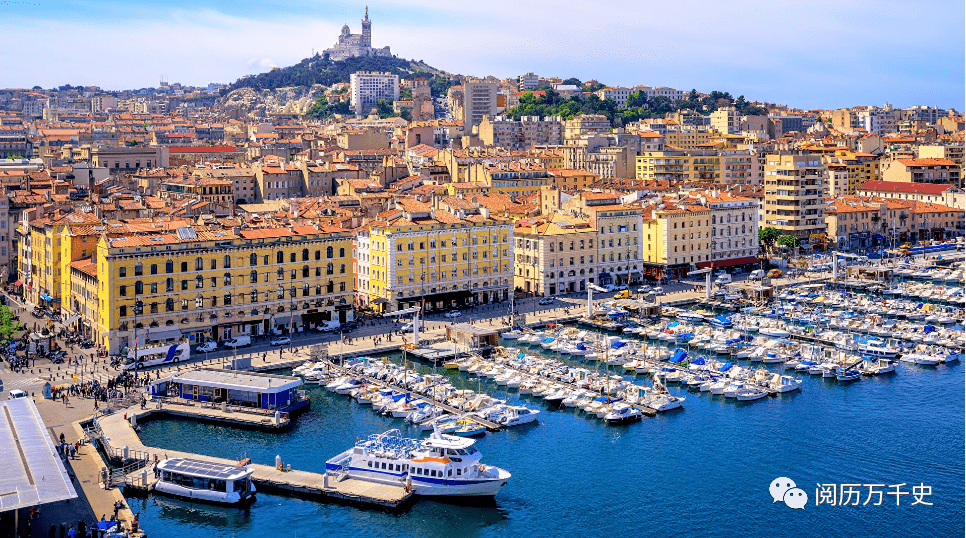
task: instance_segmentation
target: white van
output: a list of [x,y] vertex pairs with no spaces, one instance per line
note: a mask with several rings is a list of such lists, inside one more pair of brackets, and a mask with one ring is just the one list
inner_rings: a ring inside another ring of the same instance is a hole
[[225,348],[237,348],[241,347],[250,346],[252,342],[251,340],[251,336],[247,335],[242,335],[229,340],[224,343]]
[[760,269],[756,269],[758,270],[753,270],[749,275],[749,279],[752,280],[760,280],[765,276],[765,272]]
[[316,331],[321,332],[333,332],[338,331],[341,325],[339,321],[335,320],[329,320],[331,321],[326,321],[316,327]]
[[732,283],[732,278],[730,274],[721,274],[715,279],[714,283],[720,285]]

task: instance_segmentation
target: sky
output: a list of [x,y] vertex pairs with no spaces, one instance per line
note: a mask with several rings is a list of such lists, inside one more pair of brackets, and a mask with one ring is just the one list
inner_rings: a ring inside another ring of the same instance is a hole
[[[501,0],[442,2],[435,0],[394,0],[369,3],[374,45],[453,73],[504,78],[526,73],[596,81],[615,86],[668,86],[683,90],[729,91],[732,95],[808,109],[891,104],[898,106],[926,105],[965,109],[964,0],[897,1],[893,0],[746,0],[740,3],[715,0],[627,0],[576,2],[565,0]],[[209,82],[229,83],[244,75],[293,64],[334,44],[343,23],[359,34],[365,3],[309,0],[195,0],[191,2],[95,0],[0,0],[0,87],[91,85],[114,90],[157,86],[162,76],[168,81],[205,87]]]

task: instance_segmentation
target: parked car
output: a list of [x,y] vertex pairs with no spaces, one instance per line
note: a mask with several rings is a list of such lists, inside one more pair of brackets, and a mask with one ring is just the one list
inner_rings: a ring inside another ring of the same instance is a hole
[[652,293],[654,293],[656,295],[662,295],[664,292],[663,288],[659,286],[652,288]]
[[456,318],[460,316],[461,312],[458,310],[453,310],[444,314],[444,317],[449,318]]
[[400,329],[403,332],[409,332],[413,330],[413,324],[412,322],[408,322],[403,325]]
[[648,285],[643,285],[645,286],[641,286],[637,289],[637,293],[642,294],[650,293],[652,291],[650,286]]
[[291,345],[292,342],[290,337],[286,336],[280,336],[282,337],[277,337],[271,340],[270,345],[273,346],[280,346]]
[[230,348],[232,349],[241,347],[250,346],[252,342],[251,340],[251,336],[247,335],[243,335],[228,340],[224,344],[225,348]]
[[549,305],[554,303],[556,298],[552,297],[544,297],[540,299],[539,298],[538,304],[541,305]]
[[206,353],[215,352],[218,348],[218,344],[214,341],[210,341],[199,345],[196,349],[197,352]]
[[614,299],[628,299],[632,297],[632,292],[629,290],[625,289],[618,292],[614,295]]
[[607,284],[602,287],[608,292],[613,292],[617,290],[616,286],[612,284]]
[[16,399],[25,398],[29,395],[25,391],[17,389],[11,390],[8,394],[8,399]]
[[728,284],[732,283],[732,276],[726,273],[718,275],[714,282],[715,284],[720,285]]
[[768,271],[767,276],[771,278],[776,278],[782,276],[783,273],[781,269],[772,269]]
[[614,291],[628,290],[628,286],[625,284],[620,284],[615,286]]
[[760,269],[757,269],[752,271],[749,275],[749,280],[761,280],[765,275],[765,271]]

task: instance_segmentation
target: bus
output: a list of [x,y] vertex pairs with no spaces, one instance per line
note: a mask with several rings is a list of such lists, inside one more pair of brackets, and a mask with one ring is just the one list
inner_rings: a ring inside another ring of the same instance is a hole
[[162,365],[168,365],[188,361],[190,354],[190,346],[186,341],[178,344],[165,345],[154,347],[138,348],[135,355],[135,350],[129,347],[126,355],[127,363],[124,367],[125,370],[140,368],[145,368]]

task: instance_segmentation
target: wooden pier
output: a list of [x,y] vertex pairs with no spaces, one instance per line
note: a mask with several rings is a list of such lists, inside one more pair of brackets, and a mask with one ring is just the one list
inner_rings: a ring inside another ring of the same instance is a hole
[[[247,466],[254,471],[252,480],[260,490],[308,495],[365,505],[374,505],[393,509],[403,507],[412,497],[412,491],[407,492],[403,484],[396,486],[353,479],[341,479],[338,475],[297,470],[279,469],[271,466],[251,463]],[[203,455],[151,447],[143,445],[130,423],[130,417],[147,418],[151,411],[132,407],[125,413],[117,413],[97,419],[97,426],[104,436],[102,440],[109,452],[125,451],[143,455],[149,460],[171,458],[189,458],[227,465],[238,465],[235,461]],[[149,466],[127,475],[124,486],[137,490],[147,491],[154,482],[153,473]]]

